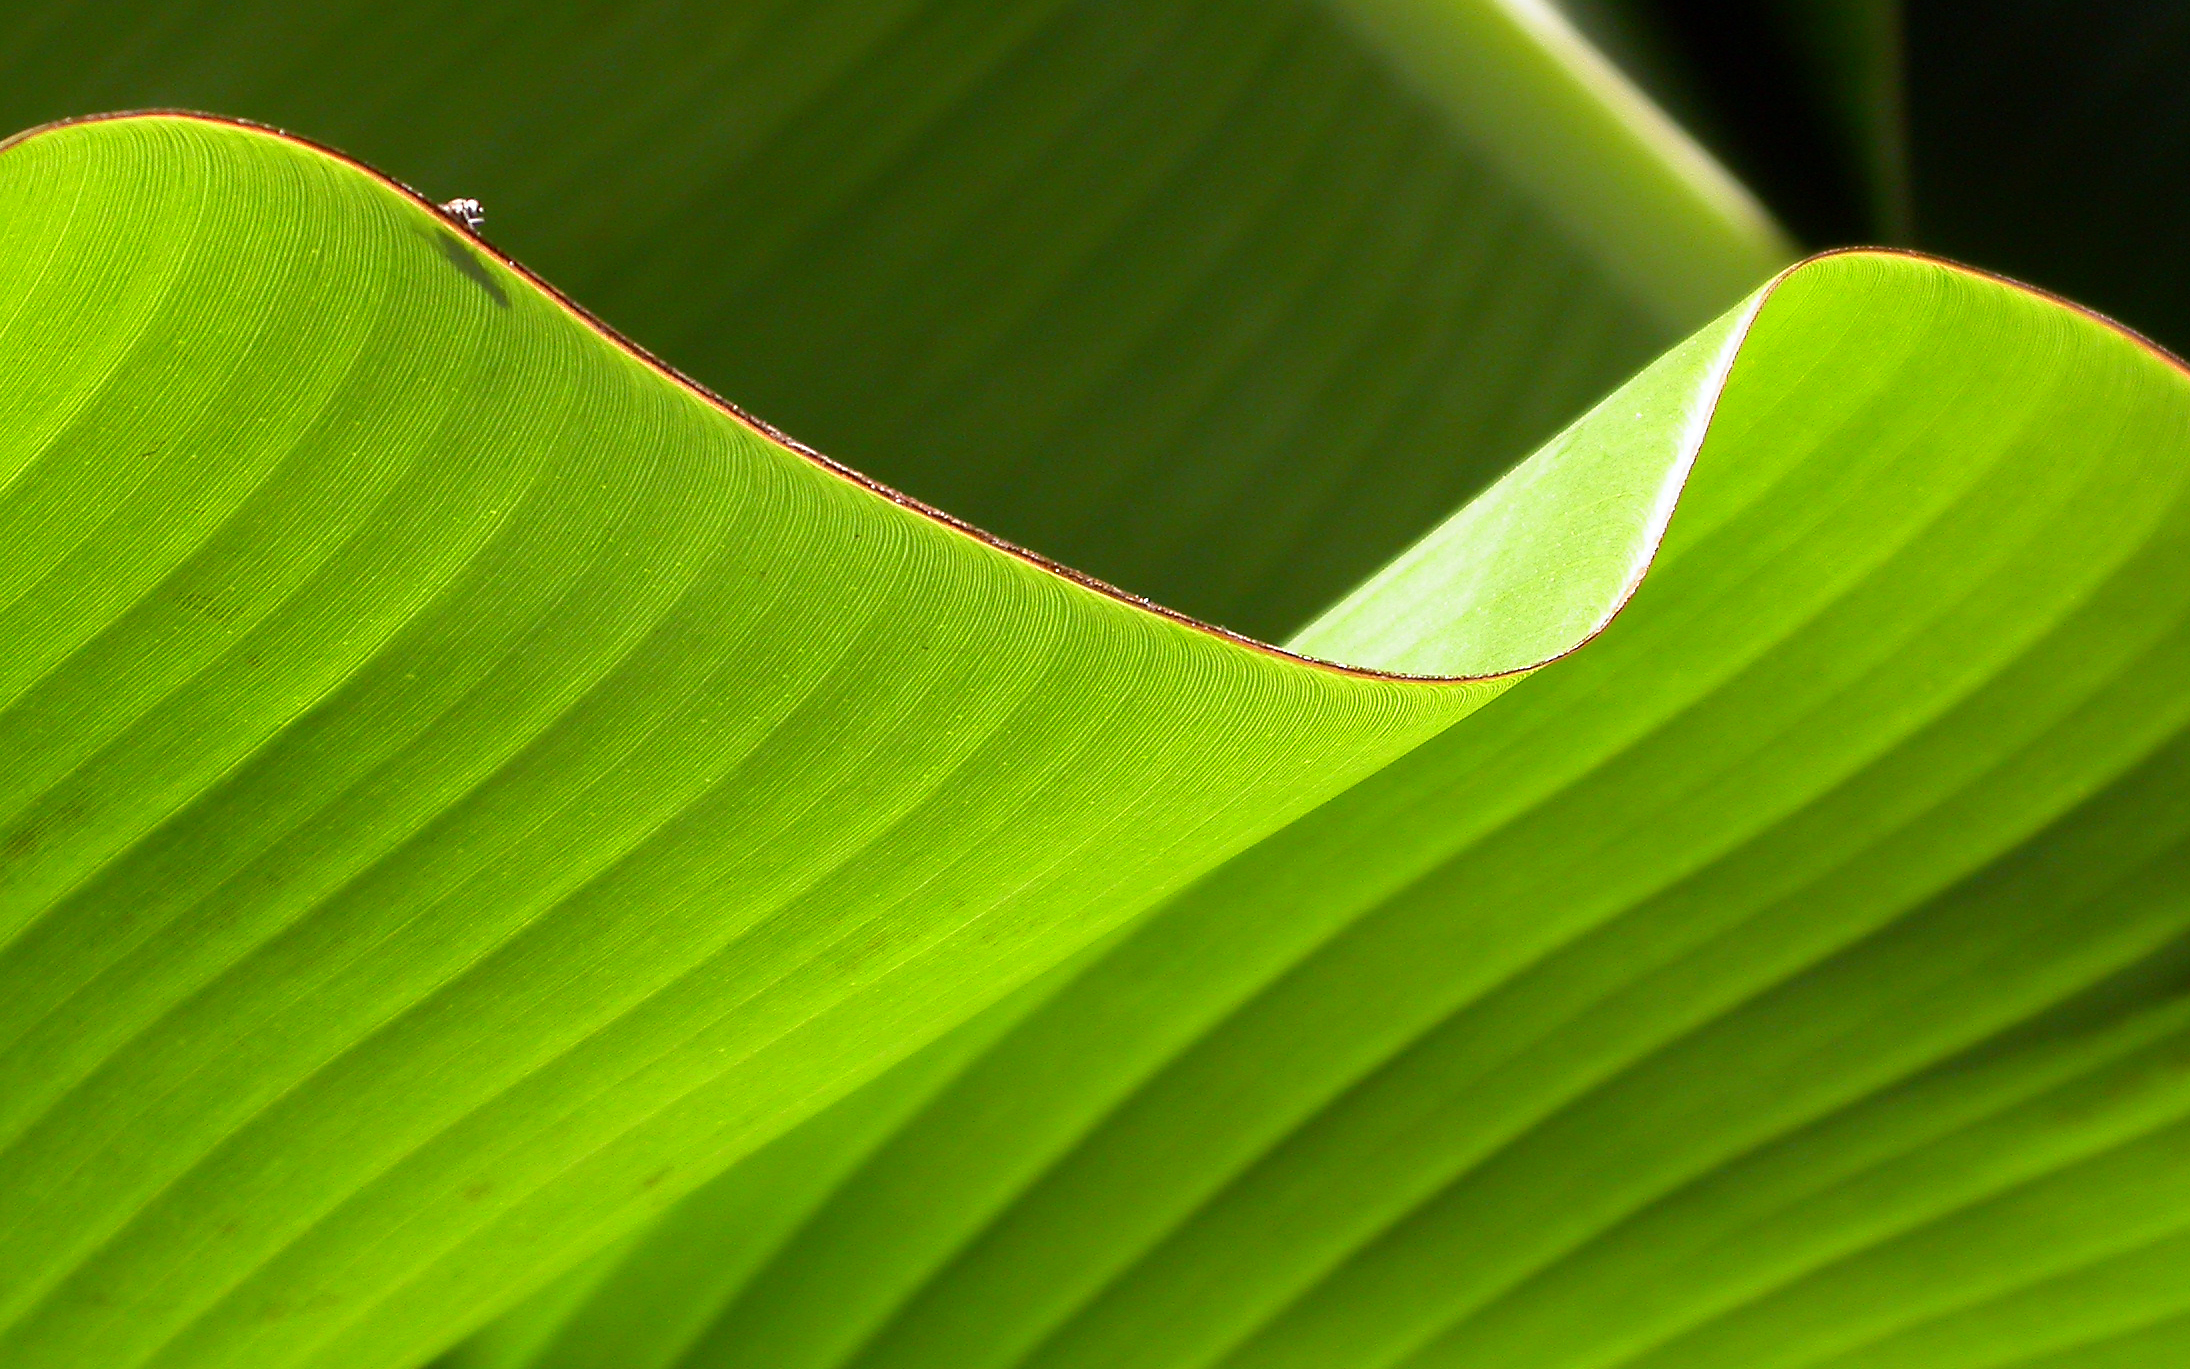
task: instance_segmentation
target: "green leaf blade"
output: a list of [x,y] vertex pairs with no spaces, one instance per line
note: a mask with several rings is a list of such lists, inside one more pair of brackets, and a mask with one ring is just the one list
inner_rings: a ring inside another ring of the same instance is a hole
[[[2042,296],[1934,262],[1874,252],[1823,258],[1791,272],[1767,297],[1735,356],[1663,549],[1632,603],[1596,643],[1201,880],[1030,1014],[870,1159],[678,1358],[684,1369],[1045,1365],[1897,1365],[2111,1362],[2174,1335],[2182,1282],[2183,946],[2184,728],[2190,721],[2190,375],[2134,338]],[[691,1211],[739,1188],[734,1170]]]
[[[723,1166],[1248,843],[1495,697],[1530,660],[1432,682],[1314,664],[1161,613],[979,537],[785,445],[606,335],[425,206],[357,166],[276,134],[195,117],[145,116],[70,124],[12,142],[0,156],[4,218],[51,234],[1,265],[3,411],[42,415],[9,432],[0,515],[35,534],[8,545],[12,665],[0,894],[5,903],[0,1342],[15,1363],[191,1365],[429,1354],[500,1299],[613,1238]],[[87,313],[136,333],[71,349],[49,343]],[[1635,561],[1635,518],[1603,519],[1622,572]],[[1604,577],[1596,622],[1624,590]]]

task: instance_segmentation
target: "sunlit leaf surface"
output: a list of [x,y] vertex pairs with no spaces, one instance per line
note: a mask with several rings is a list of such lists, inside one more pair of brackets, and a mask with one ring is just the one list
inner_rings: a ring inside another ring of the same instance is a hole
[[[1116,1365],[1971,1369],[2110,1369],[2171,1363],[2190,1351],[2190,766],[2190,376],[2118,330],[2018,289],[1915,258],[1851,254],[1800,267],[1770,294],[1733,363],[1660,561],[1602,639],[1193,886],[968,1061],[910,1066],[891,1094],[840,1109],[692,1198],[656,1236],[541,1297],[526,1346],[484,1339],[455,1362],[581,1369]],[[738,1258],[716,1261],[696,1233],[737,1226]],[[937,1090],[905,1121],[873,1119],[911,1090]],[[791,1193],[772,1177],[791,1169],[827,1177]]]
[[[2190,1357],[2190,767],[2190,382],[2177,362],[2076,308],[1937,261],[1866,252],[1795,267],[1757,206],[1548,5],[1497,0],[929,0],[610,7],[87,3],[0,12],[0,129],[107,107],[198,105],[295,126],[434,191],[486,199],[495,240],[687,370],[838,458],[1026,545],[1291,653],[1157,609],[872,484],[681,380],[417,197],[345,157],[267,130],[177,114],[74,123],[0,145],[0,1365],[63,1369],[507,1369],[1188,1369],[2144,1369]],[[2168,122],[2084,159],[2077,138],[2173,41],[2125,2],[2060,46],[2018,10],[1955,60],[1977,86],[2038,64],[2073,70],[2037,137],[1963,128],[1967,173],[2064,166],[2128,204],[2121,165],[2164,165]],[[1884,5],[1774,13],[1887,223],[1896,170]],[[1956,191],[1988,233],[2021,233],[2143,309],[2174,287],[2085,211],[2005,216]],[[1916,16],[1917,207],[1944,184],[1924,85],[1943,3]]]
[[[1467,678],[1434,682],[1325,667],[1167,616],[985,540],[783,444],[604,334],[425,205],[350,163],[270,132],[159,116],[67,125],[0,150],[0,754],[0,1175],[0,1359],[20,1365],[290,1363],[355,1326],[375,1362],[429,1349],[512,1290],[622,1229],[858,1081],[1471,710],[1598,628],[1643,574],[1689,456],[1678,417],[1606,452],[1587,444],[1533,458],[1498,517],[1446,537],[1436,560],[1467,580],[1453,613],[1495,621],[1477,632],[1411,610],[1408,584],[1371,592],[1356,664]],[[1555,578],[1536,560],[1485,556],[1503,544],[1569,549]],[[1643,409],[1691,404],[1694,386],[1643,381]],[[1723,340],[1665,363],[1675,378],[1719,365]],[[401,1331],[364,1329],[380,1306],[403,1306]]]

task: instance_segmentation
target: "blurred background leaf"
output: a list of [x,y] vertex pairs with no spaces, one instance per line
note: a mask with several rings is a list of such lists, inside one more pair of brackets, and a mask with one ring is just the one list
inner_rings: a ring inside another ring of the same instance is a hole
[[1812,246],[1906,241],[1911,230],[1904,119],[1900,0],[1559,0],[1575,21],[1734,168],[1801,240]]
[[1813,247],[1877,241],[1909,243],[2028,281],[2117,317],[2179,352],[2190,351],[2190,81],[2190,8],[2170,0],[1563,0],[1566,10],[1750,183],[1797,236]]
[[[1586,51],[1550,43],[1497,0],[1370,6],[1409,29],[1408,53],[1447,31],[1500,99],[1465,128],[1361,26],[1316,0],[761,0],[438,4],[412,0],[210,0],[182,7],[93,0],[0,6],[0,129],[106,109],[174,105],[263,120],[344,149],[434,196],[481,198],[492,238],[607,320],[721,393],[836,458],[999,534],[1175,608],[1269,640],[1285,636],[1655,354],[1759,284],[1790,250],[1740,190],[1649,109],[1606,89]],[[1532,170],[1584,178],[1556,205],[1524,181]]]

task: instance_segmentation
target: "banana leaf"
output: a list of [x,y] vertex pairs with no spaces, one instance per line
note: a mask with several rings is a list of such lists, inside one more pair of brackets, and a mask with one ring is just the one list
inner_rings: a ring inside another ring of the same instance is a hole
[[386,1299],[427,1298],[370,1357],[427,1351],[544,1272],[618,1234],[784,1128],[1599,631],[1642,576],[1686,470],[1697,374],[1725,365],[1732,323],[1718,325],[1623,393],[1619,439],[1549,448],[1456,525],[1417,572],[1449,581],[1425,611],[1409,576],[1363,590],[1319,663],[1182,619],[989,539],[795,446],[660,368],[398,186],[294,138],[203,118],[151,115],[57,126],[0,149],[0,430],[7,434],[0,712],[4,1024],[4,1356],[19,1363],[274,1362],[310,1354]]
[[[270,131],[182,114],[74,122],[0,150],[0,1252],[0,1362],[59,1366],[416,1365],[509,1307],[453,1364],[2143,1365],[2180,1355],[2190,1201],[2181,1041],[2186,378],[2171,358],[2064,303],[1940,262],[1874,252],[1813,260],[1738,301],[1784,250],[1755,207],[1567,28],[1528,6],[1333,6],[858,6],[706,15],[312,10],[313,41],[255,47],[273,10],[219,4],[172,26],[105,4],[14,17],[21,121],[103,104],[215,103],[324,130],[542,236],[541,261],[686,366],[952,510],[1286,649],[1184,619],[879,486],[688,383],[421,198],[340,155]],[[1702,326],[1439,523],[1636,360]],[[470,120],[421,111],[428,88],[467,98]]]
[[[1800,266],[1767,294],[1724,377],[1668,539],[1633,601],[1596,642],[1182,892],[1030,1010],[1015,1003],[977,1057],[914,1062],[892,1086],[924,1099],[906,1118],[836,1110],[694,1195],[656,1234],[577,1273],[450,1361],[479,1366],[1315,1366],[1796,1366],[2097,1369],[2172,1363],[2190,1349],[2190,810],[2185,478],[2190,382],[2181,365],[2093,317],[1992,279],[1907,256],[1860,252]],[[823,1178],[759,1211],[788,1167]],[[735,1229],[740,1253],[720,1261],[695,1233]]]

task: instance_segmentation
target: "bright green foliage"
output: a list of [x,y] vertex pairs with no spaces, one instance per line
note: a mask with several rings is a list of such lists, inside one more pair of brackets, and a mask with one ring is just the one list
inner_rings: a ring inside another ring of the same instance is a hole
[[[1920,260],[1863,254],[1803,266],[1770,295],[1735,361],[1669,540],[1630,608],[1589,648],[1202,881],[1053,995],[880,1144],[844,1109],[709,1187],[575,1306],[536,1359],[540,1369],[951,1366],[1837,1366],[1902,1369],[2159,1365],[2190,1351],[2190,1018],[2181,999],[2190,805],[2190,376],[2106,326],[2014,289]],[[672,1284],[659,1271],[711,1212],[775,1251]],[[784,1167],[855,1166],[825,1197],[750,1216]],[[897,1089],[934,1088],[916,1065]]]
[[0,430],[6,433],[4,689],[5,1106],[0,1203],[6,1357],[26,1364],[274,1362],[394,1297],[404,1332],[368,1322],[370,1354],[455,1329],[481,1305],[637,1219],[868,1074],[1469,711],[1603,622],[1643,571],[1689,449],[1679,439],[1540,457],[1496,537],[1554,546],[1594,535],[1593,569],[1547,581],[1521,560],[1474,579],[1504,628],[1440,642],[1436,616],[1408,618],[1375,649],[1425,673],[1498,678],[1433,684],[1323,668],[1156,614],[952,528],[777,443],[617,345],[415,201],[349,164],[273,135],[195,119],[143,118],[70,125],[0,153]]
[[1941,262],[1861,252],[1792,267],[1755,206],[1545,6],[1513,0],[950,0],[652,7],[207,4],[171,20],[95,0],[0,15],[0,106],[19,122],[106,105],[198,103],[287,121],[489,208],[529,261],[772,420],[1001,532],[1303,654],[1209,630],[995,542],[778,438],[626,346],[425,203],[344,158],[268,131],[173,114],[77,123],[0,145],[0,1366],[64,1369],[733,1369],[1370,1369],[2140,1369],[2190,1356],[2190,375],[2144,344],[2068,306]]

